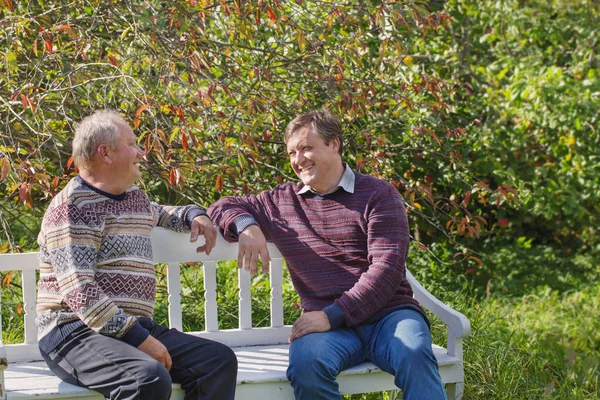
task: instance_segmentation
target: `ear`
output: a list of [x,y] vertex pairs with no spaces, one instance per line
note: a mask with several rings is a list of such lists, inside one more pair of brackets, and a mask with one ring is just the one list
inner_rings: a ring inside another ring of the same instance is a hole
[[96,153],[100,160],[105,163],[110,164],[112,163],[112,159],[109,147],[105,144],[100,144],[97,149]]
[[329,144],[332,148],[334,150],[337,152],[339,152],[340,145],[340,141],[339,138],[335,138],[331,140],[330,140]]

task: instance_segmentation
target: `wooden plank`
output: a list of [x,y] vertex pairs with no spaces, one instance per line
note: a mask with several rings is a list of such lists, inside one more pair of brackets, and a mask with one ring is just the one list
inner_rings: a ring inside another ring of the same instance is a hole
[[250,272],[245,270],[246,269],[242,268],[238,270],[238,277],[239,299],[239,328],[243,330],[252,328],[252,306],[250,284]]
[[180,265],[177,261],[177,263],[167,263],[167,284],[169,296],[168,297],[169,326],[183,332],[182,323],[181,296],[181,288]]
[[19,270],[23,271],[26,270],[35,270],[39,269],[38,252],[31,252],[30,253],[14,254],[4,254],[0,255],[0,271],[4,271]]
[[280,327],[284,325],[283,305],[282,288],[282,259],[272,259],[270,271],[270,276],[271,296],[270,300],[271,322],[271,327]]
[[25,343],[30,344],[37,343],[37,327],[35,323],[36,311],[36,270],[24,270],[22,273],[22,289],[24,306],[23,307],[25,312],[24,319]]
[[211,332],[218,331],[219,329],[218,325],[217,292],[216,267],[216,261],[207,261],[203,263],[204,271],[205,306],[205,319],[206,323],[205,330]]

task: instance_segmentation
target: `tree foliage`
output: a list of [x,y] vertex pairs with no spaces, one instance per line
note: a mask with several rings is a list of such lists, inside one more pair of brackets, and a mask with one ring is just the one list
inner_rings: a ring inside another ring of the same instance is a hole
[[76,173],[70,161],[70,141],[76,122],[99,108],[118,108],[135,128],[147,159],[143,184],[153,198],[174,203],[193,202],[206,206],[221,196],[257,192],[294,178],[284,153],[282,133],[286,124],[300,112],[325,107],[341,117],[349,137],[345,158],[354,169],[392,181],[406,199],[415,239],[425,249],[431,242],[455,243],[457,260],[480,264],[476,239],[489,234],[534,234],[539,225],[558,238],[575,237],[585,241],[597,236],[590,222],[598,220],[598,199],[597,115],[597,2],[486,1],[450,0],[440,12],[440,2],[362,0],[354,2],[254,0],[99,1],[95,0],[2,2],[0,44],[3,60],[0,72],[0,117],[3,127],[0,155],[0,189],[7,200],[0,201],[1,218],[8,242],[32,247],[37,224],[50,198]]

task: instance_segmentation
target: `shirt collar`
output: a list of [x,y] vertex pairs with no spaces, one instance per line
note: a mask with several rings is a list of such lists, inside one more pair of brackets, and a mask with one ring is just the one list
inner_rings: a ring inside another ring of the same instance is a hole
[[[355,183],[355,175],[347,163],[345,163],[345,170],[337,186],[332,190],[328,193],[322,194],[323,195],[329,194],[335,192],[340,188],[349,193],[354,193]],[[315,191],[309,186],[305,184],[297,193],[298,195],[306,193],[310,191],[316,194],[320,194]]]

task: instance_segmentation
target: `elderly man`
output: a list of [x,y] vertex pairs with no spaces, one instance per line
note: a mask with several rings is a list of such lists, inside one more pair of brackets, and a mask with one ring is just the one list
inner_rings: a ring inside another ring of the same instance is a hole
[[156,283],[150,238],[151,229],[157,225],[176,231],[191,230],[191,243],[203,234],[206,243],[196,250],[209,254],[215,243],[216,230],[204,210],[196,206],[168,207],[152,203],[144,192],[132,184],[140,178],[139,163],[143,156],[132,130],[120,115],[113,111],[100,111],[84,119],[77,128],[73,142],[73,159],[80,172],[52,201],[44,216],[39,237],[40,276],[38,290],[37,319],[40,352],[51,370],[64,381],[92,389],[111,399],[170,399],[172,382],[180,383],[187,399],[234,399],[238,361],[231,349],[219,343],[188,335],[155,323],[151,317],[155,303]]
[[222,198],[208,209],[209,214],[229,241],[239,240],[238,264],[255,273],[259,257],[265,270],[270,260],[265,240],[273,241],[286,260],[293,283],[300,296],[303,312],[291,329],[290,363],[287,373],[297,399],[341,399],[336,377],[342,370],[367,360],[395,376],[395,384],[402,389],[404,400],[421,399],[433,400],[446,398],[432,347],[428,321],[424,312],[412,295],[412,291],[405,274],[405,262],[408,252],[409,232],[404,203],[396,189],[387,182],[354,172],[342,161],[343,139],[340,121],[327,111],[314,111],[295,117],[284,133],[290,164],[302,183],[286,183],[255,196]]

